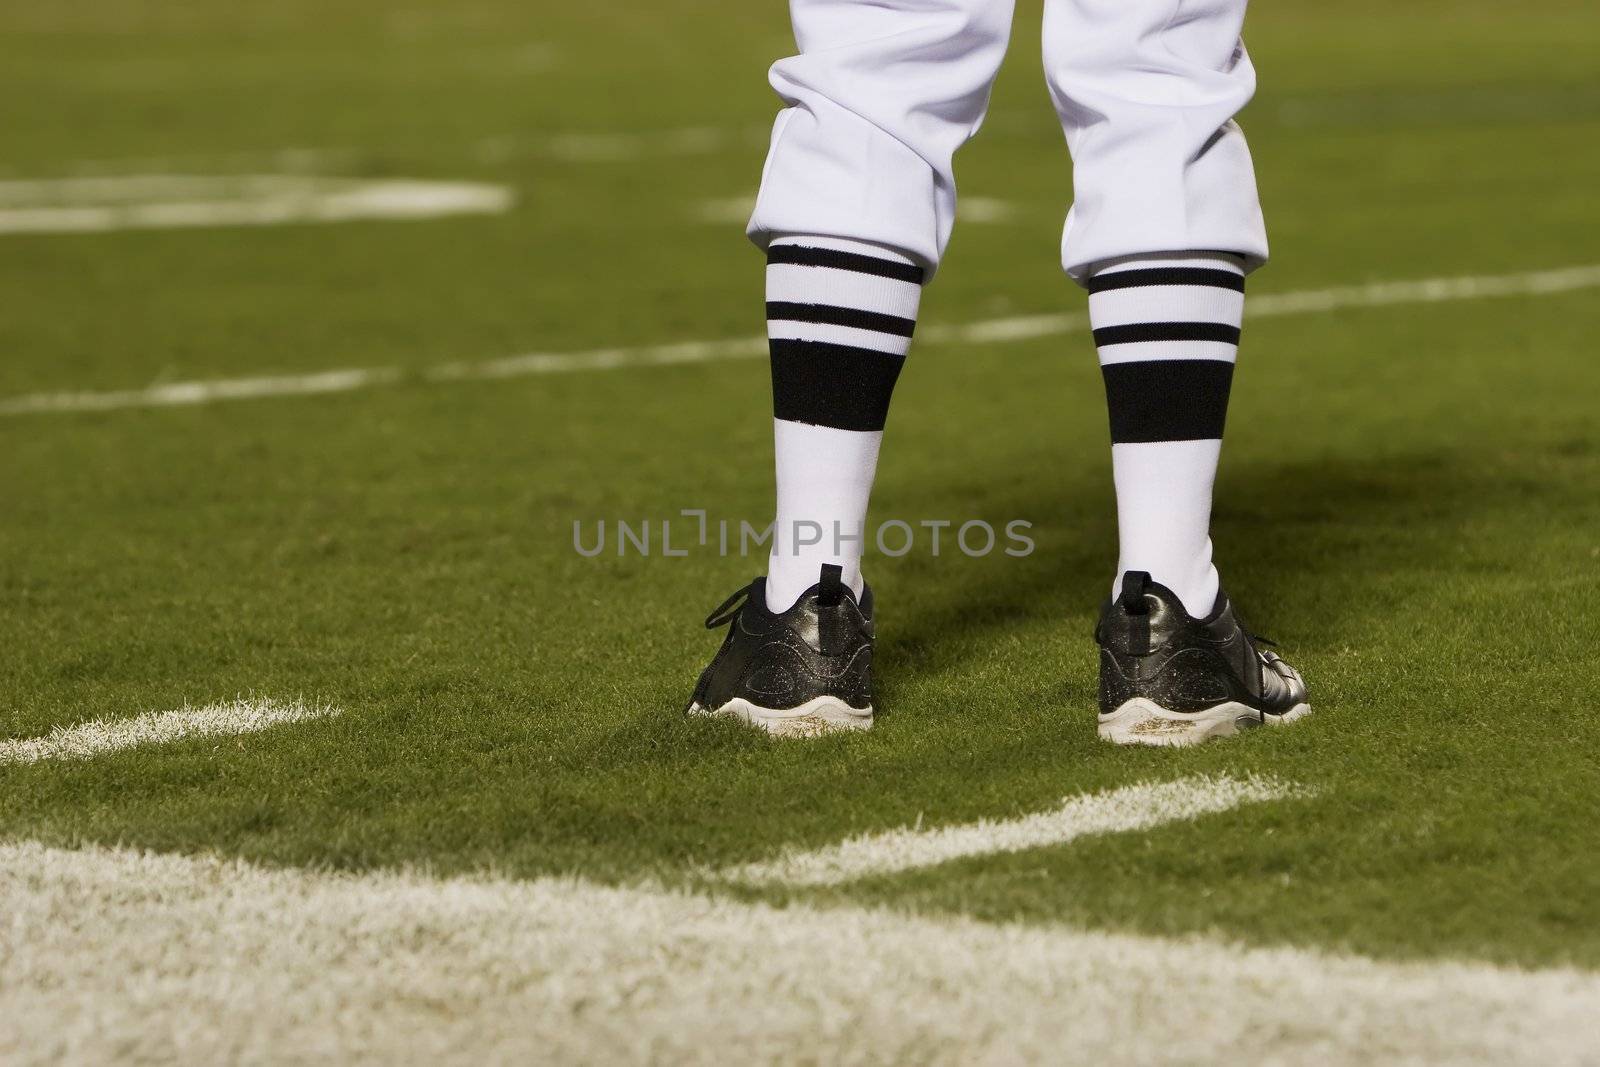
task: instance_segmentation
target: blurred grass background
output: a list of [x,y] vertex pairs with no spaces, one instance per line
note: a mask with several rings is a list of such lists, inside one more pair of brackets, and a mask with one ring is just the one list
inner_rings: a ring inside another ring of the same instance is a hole
[[[1037,811],[1069,793],[1196,771],[1269,772],[1320,789],[1318,800],[854,887],[843,895],[960,912],[1353,948],[1369,953],[1600,964],[1595,853],[1600,482],[1594,292],[1268,318],[1248,324],[1219,497],[1216,540],[1227,585],[1312,678],[1319,715],[1302,727],[1190,754],[1110,751],[1093,740],[1091,618],[1114,558],[1102,395],[1088,337],[917,349],[896,398],[875,506],[878,517],[1032,519],[1040,550],[1029,559],[869,559],[882,610],[880,725],[871,736],[789,748],[676,714],[713,643],[698,619],[760,564],[743,559],[581,559],[570,549],[572,520],[661,518],[687,506],[762,522],[771,506],[766,367],[745,361],[165,410],[0,418],[0,725],[20,737],[63,723],[259,692],[342,703],[346,718],[218,745],[204,741],[81,764],[6,769],[0,829],[9,836],[228,851],[268,862],[678,878],[691,863],[736,861],[861,830]],[[520,198],[511,214],[415,222],[0,237],[0,396],[238,375],[389,366],[761,333],[761,264],[733,221],[705,222],[706,205],[752,195],[773,110],[764,68],[792,47],[780,2],[292,3],[0,4],[1,166],[9,180],[148,173],[397,175],[501,182]],[[1246,27],[1262,90],[1243,118],[1258,163],[1275,255],[1252,294],[1384,280],[1539,270],[1600,261],[1600,85],[1592,4],[1260,3]],[[1056,260],[1071,171],[1038,71],[1038,2],[1024,2],[987,130],[957,161],[965,195],[1004,202],[1000,221],[964,223],[923,310],[928,323],[1082,308]]]

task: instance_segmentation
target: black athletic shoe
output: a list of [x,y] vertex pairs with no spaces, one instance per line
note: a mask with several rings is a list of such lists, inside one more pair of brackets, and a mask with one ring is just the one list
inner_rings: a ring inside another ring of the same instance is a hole
[[1274,653],[1256,646],[1267,641],[1250,634],[1240,625],[1225,594],[1219,594],[1216,609],[1205,620],[1191,618],[1176,595],[1143,572],[1129,572],[1123,576],[1121,596],[1105,605],[1095,635],[1101,650],[1099,737],[1120,744],[1186,745],[1233,734],[1242,728],[1291,722],[1310,713],[1306,685],[1297,671]]
[[864,730],[872,727],[871,666],[873,640],[871,589],[865,589],[859,601],[842,580],[839,565],[823,565],[819,581],[785,612],[772,614],[765,605],[765,578],[758,578],[725,601],[705,620],[708,630],[729,624],[729,631],[719,651],[699,679],[687,711],[692,714],[732,717],[762,728],[777,736],[808,737],[846,729]]

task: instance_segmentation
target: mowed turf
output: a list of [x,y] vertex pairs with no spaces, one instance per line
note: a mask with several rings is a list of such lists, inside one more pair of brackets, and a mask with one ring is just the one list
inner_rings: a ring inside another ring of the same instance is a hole
[[[577,555],[572,522],[659,521],[692,507],[735,522],[770,517],[770,414],[760,360],[560,374],[488,384],[403,384],[343,396],[0,420],[0,733],[18,739],[80,720],[256,695],[337,704],[345,715],[259,734],[0,770],[0,832],[9,838],[219,851],[275,864],[692,880],[696,870],[906,824],[941,825],[1045,810],[1066,795],[1197,773],[1267,773],[1315,792],[1196,821],[793,895],[967,915],[1351,949],[1371,955],[1600,966],[1600,855],[1600,612],[1599,291],[1262,318],[1247,325],[1218,499],[1215,539],[1227,588],[1312,680],[1315,718],[1193,752],[1118,750],[1095,741],[1092,620],[1115,557],[1103,400],[1088,336],[915,349],[898,393],[874,506],[877,518],[1031,521],[1038,551],[1025,558],[913,554],[867,561],[880,600],[879,726],[869,735],[790,745],[678,714],[716,639],[699,622],[760,560]],[[9,4],[0,18],[12,177],[282,170],[501,181],[520,195],[510,215],[426,222],[0,238],[0,393],[134,388],[158,381],[395,365],[749,335],[762,330],[760,261],[732,225],[699,222],[702,203],[752,193],[773,104],[761,71],[789,47],[781,4],[669,2],[548,9],[508,2],[453,7],[281,4],[245,17],[210,5],[106,3],[77,14]],[[1247,32],[1264,85],[1244,122],[1257,158],[1275,255],[1252,294],[1381,280],[1511,273],[1600,262],[1600,88],[1591,63],[1600,17],[1567,4],[1294,4],[1259,10]],[[963,193],[1008,201],[1007,222],[964,225],[923,307],[929,324],[1083,308],[1054,261],[1071,174],[1037,74],[1037,3],[1024,3],[988,131],[962,156]]]

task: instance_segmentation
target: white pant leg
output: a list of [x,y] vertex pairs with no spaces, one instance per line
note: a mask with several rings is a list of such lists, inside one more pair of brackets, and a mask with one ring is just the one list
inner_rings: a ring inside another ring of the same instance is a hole
[[1063,235],[1063,266],[1081,282],[1099,261],[1128,255],[1193,250],[1241,253],[1251,269],[1265,261],[1268,250],[1250,156],[1242,132],[1232,118],[1253,96],[1256,75],[1240,38],[1247,0],[1046,0],[1043,46],[1046,75],[1074,160],[1074,197]]
[[762,248],[776,235],[822,235],[865,241],[903,251],[934,271],[949,240],[956,209],[952,154],[979,129],[1009,36],[1013,0],[790,0],[799,55],[774,64],[769,81],[787,105],[777,119],[749,235]]

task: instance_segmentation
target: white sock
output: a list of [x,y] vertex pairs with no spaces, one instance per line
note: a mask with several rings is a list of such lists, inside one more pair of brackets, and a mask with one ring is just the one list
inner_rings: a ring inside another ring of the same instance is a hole
[[1144,571],[1177,594],[1192,617],[1203,618],[1213,611],[1219,590],[1209,533],[1212,496],[1243,310],[1243,268],[1237,256],[1197,252],[1128,257],[1100,264],[1088,282],[1090,315],[1106,386],[1111,423],[1120,548],[1113,597],[1120,591],[1121,576],[1128,571]]
[[818,580],[822,564],[840,564],[843,580],[858,597],[864,588],[860,565],[867,535],[865,520],[890,397],[909,346],[919,304],[923,271],[908,256],[881,246],[834,238],[797,236],[774,239],[768,251],[767,306],[774,396],[777,509],[766,587],[768,609],[784,611]]

